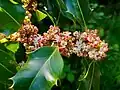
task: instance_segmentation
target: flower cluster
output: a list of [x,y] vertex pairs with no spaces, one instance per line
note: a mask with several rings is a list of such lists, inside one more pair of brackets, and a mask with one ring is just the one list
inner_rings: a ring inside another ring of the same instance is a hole
[[88,30],[88,29],[84,32],[80,32],[76,31],[72,33],[68,31],[60,32],[60,31],[59,27],[55,26],[50,26],[49,30],[41,35],[37,33],[38,31],[37,27],[33,25],[29,24],[26,24],[21,27],[18,32],[14,33],[12,37],[11,36],[11,40],[15,40],[21,42],[25,46],[27,51],[33,51],[43,46],[58,46],[59,48],[60,53],[64,56],[70,57],[69,56],[73,53],[80,57],[89,57],[91,59],[100,60],[105,57],[106,57],[106,53],[108,50],[108,44],[104,41],[100,40],[100,38],[97,34],[97,30]]
[[82,56],[86,57],[87,56],[92,59],[99,60],[100,60],[105,57],[106,57],[106,54],[105,54],[108,50],[108,44],[104,42],[106,41],[101,41],[99,36],[97,34],[97,30],[86,30],[86,31],[81,33],[77,31],[73,33],[73,37],[74,36],[76,41],[74,42],[76,42],[74,47],[73,50],[74,53],[78,55],[76,56]]
[[31,11],[36,11],[37,9],[37,1],[35,0],[21,0],[22,4],[23,2],[23,7],[26,11],[25,15],[26,13],[24,21],[23,25],[24,24],[32,23],[31,22],[31,18],[32,16]]
[[72,54],[72,48],[74,44],[73,41],[73,37],[71,36],[71,32],[65,31],[67,32],[63,32],[61,33],[59,28],[58,27],[50,26],[49,31],[48,29],[47,33],[43,33],[43,37],[44,37],[47,43],[46,45],[51,46],[58,46],[60,51],[63,56],[68,56],[69,58],[70,54]]
[[31,20],[32,14],[28,11],[26,11],[25,15],[26,13],[23,24],[31,24]]
[[0,40],[6,37],[6,35],[2,33],[0,33]]
[[13,41],[18,41],[22,43],[23,43],[27,50],[28,50],[28,48],[32,49],[28,46],[32,46],[33,45],[34,47],[34,43],[33,42],[35,41],[34,38],[40,36],[36,33],[38,33],[38,28],[30,23],[26,24],[23,24],[19,30],[17,31],[19,32],[16,32],[10,35],[10,39]]
[[28,52],[33,50],[37,49],[37,48],[42,46],[42,42],[40,45],[39,43],[41,42],[37,41],[42,38],[42,36],[38,34],[38,28],[36,26],[32,25],[31,19],[32,15],[30,12],[32,11],[36,11],[37,9],[37,4],[36,0],[21,0],[21,1],[23,4],[24,9],[26,10],[25,17],[24,21],[21,27],[18,31],[19,32],[16,32],[10,35],[10,40],[14,41],[18,41],[24,44],[25,47]]
[[23,6],[26,10],[31,11],[35,11],[37,8],[37,1],[35,0],[21,0],[21,1],[23,4]]

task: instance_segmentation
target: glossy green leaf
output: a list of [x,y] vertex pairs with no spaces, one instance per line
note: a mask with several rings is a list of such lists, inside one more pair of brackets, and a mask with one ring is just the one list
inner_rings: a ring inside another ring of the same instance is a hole
[[56,0],[58,5],[59,5],[59,7],[64,16],[65,16],[70,19],[74,21],[75,22],[76,21],[82,24],[82,21],[85,25],[85,20],[87,20],[89,16],[90,12],[90,7],[89,9],[88,1],[86,0],[63,0],[65,1],[61,0]]
[[36,11],[36,15],[38,19],[38,21],[40,21],[47,17],[48,16],[44,13],[38,10]]
[[15,4],[14,4],[8,0],[0,0],[0,32],[4,33],[4,34],[8,35],[18,30],[18,29],[21,25],[23,22],[25,15],[25,11],[22,6],[23,5]]
[[[70,12],[70,10],[67,6],[63,0],[56,0],[61,12],[62,12],[63,15],[71,20],[75,23],[76,21],[76,19],[72,12]],[[69,10],[68,11],[68,9],[69,9]]]
[[21,89],[30,90],[50,90],[53,85],[57,84],[57,80],[58,80],[62,72],[63,66],[63,61],[61,56],[59,52],[57,47],[41,47],[41,48],[34,52],[30,54],[29,54],[27,63],[22,67],[24,68],[21,68],[21,69],[15,76],[11,78],[13,81],[13,86],[14,84],[13,88],[16,90],[23,90]]
[[7,78],[10,78],[16,71],[16,64],[15,60],[14,55],[11,51],[7,50],[3,44],[0,44],[0,81],[4,81],[9,79]]
[[6,45],[5,46],[6,48],[14,53],[18,50],[19,46],[19,43],[17,42],[8,42],[4,44]]

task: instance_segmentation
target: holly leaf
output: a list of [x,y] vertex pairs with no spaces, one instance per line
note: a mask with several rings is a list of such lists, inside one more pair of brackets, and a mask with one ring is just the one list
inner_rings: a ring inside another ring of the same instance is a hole
[[60,10],[64,16],[70,19],[74,22],[76,22],[76,21],[80,23],[84,21],[82,20],[86,20],[86,22],[90,14],[90,10],[89,5],[87,0],[63,0],[65,1],[61,0],[56,0],[58,5],[60,9]]
[[11,86],[12,89],[12,87],[16,90],[23,90],[21,89],[30,90],[51,90],[51,87],[56,84],[57,84],[57,81],[62,73],[63,67],[63,61],[61,56],[59,52],[57,47],[41,47],[41,48],[32,53],[28,55],[28,60],[26,64],[20,69],[16,75],[9,79],[13,80],[13,86]]
[[0,77],[0,81],[5,81],[9,79],[7,78],[10,78],[13,74],[14,76],[14,74],[16,71],[16,63],[14,55],[11,51],[7,50],[5,46],[2,44],[0,44],[0,74],[1,72]]
[[4,34],[8,35],[18,30],[18,29],[21,25],[23,22],[25,15],[25,11],[22,6],[23,5],[17,4],[13,4],[11,1],[7,0],[0,0],[0,32],[4,33]]

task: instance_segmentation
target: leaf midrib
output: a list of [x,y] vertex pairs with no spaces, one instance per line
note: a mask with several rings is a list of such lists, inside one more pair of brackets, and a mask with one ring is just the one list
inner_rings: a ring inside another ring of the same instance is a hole
[[[7,67],[6,67],[0,63],[1,66],[11,73],[14,74],[11,70],[7,69]],[[13,56],[12,58],[11,56],[12,55],[10,55],[1,49],[0,50],[0,51],[6,54],[11,58],[14,60]]]
[[15,22],[19,27],[20,25],[20,23],[16,20],[15,19],[13,16],[8,13],[5,9],[1,7],[4,12]]
[[6,52],[1,49],[0,50],[0,51],[6,54],[14,60],[13,56],[12,58],[11,56],[12,55],[10,55]]
[[6,67],[0,63],[0,67],[1,66],[5,69],[12,74],[15,74],[10,70],[6,68],[8,67]]
[[55,49],[50,56],[43,65],[37,73],[30,86],[28,87],[31,87],[34,82],[35,79],[38,75],[41,70],[41,69],[52,57],[57,50],[59,48],[55,48]]

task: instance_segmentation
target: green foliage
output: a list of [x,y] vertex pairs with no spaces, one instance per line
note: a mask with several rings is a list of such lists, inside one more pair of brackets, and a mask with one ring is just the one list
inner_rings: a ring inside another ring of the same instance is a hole
[[43,20],[47,15],[42,12],[38,10],[36,11],[36,15],[38,19],[38,21],[39,21]]
[[[84,28],[97,29],[99,30],[99,34],[101,38],[106,40],[109,44],[109,51],[106,58],[102,61],[98,62],[93,62],[87,58],[81,58],[74,56],[74,55],[68,58],[64,57],[61,57],[57,47],[43,47],[27,55],[24,46],[19,43],[9,41],[9,38],[0,39],[0,90],[7,90],[10,86],[14,88],[14,90],[71,90],[120,90],[120,54],[119,56],[120,50],[120,38],[119,40],[120,33],[120,12],[119,4],[120,6],[120,1],[115,0],[38,0],[38,9],[36,12],[32,11],[31,13],[36,15],[32,17],[34,19],[32,23],[33,23],[40,29],[39,33],[45,32],[51,24],[58,25],[62,30],[71,31],[76,31],[76,30],[80,31]],[[9,35],[15,32],[19,29],[23,22],[25,15],[25,11],[22,6],[21,0],[0,0],[0,32]],[[9,77],[13,82],[13,86],[8,81]]]
[[0,44],[0,74],[1,72],[0,77],[0,87],[2,84],[3,89],[5,85],[6,88],[8,85],[8,78],[9,78],[15,74],[16,72],[16,63],[14,55],[14,53],[10,52],[12,51],[7,50],[5,46],[2,44]]
[[18,29],[21,25],[23,22],[25,15],[25,11],[22,7],[22,5],[16,4],[11,3],[9,0],[0,0],[0,18],[1,16],[0,21],[0,32],[5,33],[7,35],[8,35],[18,30]]
[[14,53],[18,50],[19,46],[19,43],[17,42],[8,42],[4,44],[6,45],[5,46],[6,48]]
[[[85,18],[87,21],[89,14],[90,16],[90,7],[89,9],[87,0],[82,1],[84,0],[79,1],[81,0],[64,0],[66,1],[60,0],[56,0],[62,14],[66,17],[70,19],[75,23],[76,23],[76,21],[81,24],[83,24],[81,23],[85,24]],[[84,7],[85,6],[87,7]]]
[[[43,47],[41,48],[36,51],[32,53],[28,56],[28,60],[26,64],[21,68],[15,76],[11,78],[13,81],[14,88],[18,90],[24,89],[24,90],[28,89],[31,90],[50,90],[53,85],[57,85],[57,81],[59,78],[62,72],[63,66],[63,61],[60,54],[59,53],[58,48],[54,47]],[[25,83],[27,84],[24,84]]]
[[[15,70],[15,63],[16,65],[15,60],[14,53],[13,53],[7,49],[6,48],[3,44],[0,44],[0,56],[1,54],[0,62],[1,66],[2,66],[7,70],[11,72],[14,72]],[[1,74],[3,74],[2,72]],[[5,73],[5,75],[6,75],[6,74]]]

